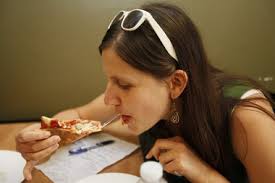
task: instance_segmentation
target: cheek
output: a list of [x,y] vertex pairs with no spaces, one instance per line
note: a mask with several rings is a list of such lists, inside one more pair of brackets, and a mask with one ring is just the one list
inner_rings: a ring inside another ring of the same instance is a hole
[[139,110],[142,114],[146,114],[142,116],[145,116],[147,118],[162,118],[166,110],[167,103],[166,102],[165,98],[160,98],[153,96],[151,96],[147,98],[140,102],[141,104]]
[[168,112],[168,108],[167,108],[169,100],[168,94],[164,91],[159,90],[157,93],[153,93],[149,91],[144,91],[143,94],[135,97],[136,101],[135,105],[134,106],[134,111],[136,123],[135,126],[137,127],[138,131],[142,132],[147,130],[156,124],[159,120],[163,118],[166,113]]

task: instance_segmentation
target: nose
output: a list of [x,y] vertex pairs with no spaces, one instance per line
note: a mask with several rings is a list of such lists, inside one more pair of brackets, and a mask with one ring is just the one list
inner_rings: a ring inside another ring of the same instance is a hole
[[104,93],[105,94],[104,99],[105,106],[106,105],[111,105],[116,106],[120,105],[120,99],[118,94],[114,86],[113,88],[111,83],[108,83]]

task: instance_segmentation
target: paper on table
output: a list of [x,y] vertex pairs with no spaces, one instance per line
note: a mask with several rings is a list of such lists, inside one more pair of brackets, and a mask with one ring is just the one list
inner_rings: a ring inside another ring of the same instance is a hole
[[[55,183],[72,183],[85,177],[96,174],[104,168],[118,161],[126,156],[135,150],[139,146],[119,139],[108,134],[102,133],[97,133],[99,134],[94,134],[88,137],[74,143],[74,144],[60,148],[56,153],[52,155],[50,159],[46,162],[35,167],[39,169],[46,175]],[[71,155],[68,153],[69,149],[78,147],[83,146],[89,146],[105,140],[114,140],[115,143],[97,148],[84,153],[79,154],[75,155]]]

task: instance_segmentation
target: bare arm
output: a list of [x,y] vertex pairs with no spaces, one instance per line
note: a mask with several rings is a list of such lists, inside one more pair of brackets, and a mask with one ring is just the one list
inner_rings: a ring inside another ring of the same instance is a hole
[[102,121],[108,120],[110,118],[114,115],[115,115],[115,111],[113,106],[109,106],[105,105],[104,100],[104,94],[102,94],[87,104],[77,107],[70,109],[65,110],[60,112],[53,116],[56,118],[61,119],[71,119],[75,118],[88,119]]
[[[275,129],[275,121],[273,116],[273,119],[262,111],[251,107],[241,107],[237,107],[233,114],[232,129],[232,135],[233,147],[236,154],[245,167],[248,174],[249,180],[252,183],[260,182],[264,182],[268,183],[275,182],[275,143],[274,139]],[[265,101],[257,100],[252,101],[261,106],[274,115],[273,111],[269,103]]]

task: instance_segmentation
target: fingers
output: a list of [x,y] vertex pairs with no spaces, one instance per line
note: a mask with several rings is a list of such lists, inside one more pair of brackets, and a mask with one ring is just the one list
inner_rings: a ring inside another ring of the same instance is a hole
[[26,127],[19,132],[32,131],[38,129],[42,128],[41,127],[40,123],[37,123]]
[[21,153],[31,152],[32,146],[33,146],[35,142],[31,142],[27,143],[16,143],[16,150]]
[[169,151],[168,151],[164,153],[162,153],[160,154],[158,159],[161,164],[164,165],[170,162],[175,159],[176,155],[175,153],[177,152],[171,150]]
[[183,175],[182,170],[182,169],[179,165],[179,163],[175,160],[172,161],[164,165],[163,166],[163,167],[166,172],[180,176],[181,175]]
[[35,161],[27,161],[25,165],[23,170],[23,174],[26,180],[29,181],[33,178],[32,177],[31,173],[34,167],[37,162]]
[[29,131],[23,131],[18,134],[16,138],[16,140],[19,144],[21,141],[21,143],[39,140],[45,139],[49,137],[50,137],[51,133],[48,131],[36,129],[37,130]]
[[180,142],[184,143],[184,139],[182,137],[178,136],[175,136],[167,139],[175,142]]
[[175,148],[175,146],[179,143],[170,140],[168,139],[158,139],[155,143],[153,147],[151,149],[146,156],[146,159],[148,159],[152,158],[152,156],[156,159],[158,160],[159,158],[160,153],[164,150],[169,150],[173,148]]
[[22,156],[27,160],[33,160],[37,161],[41,160],[45,158],[51,154],[58,149],[59,145],[60,144],[55,144],[43,150],[33,153],[22,153]]
[[178,156],[178,152],[174,150],[171,150],[164,153],[161,153],[159,157],[159,161],[163,166],[164,170],[169,173],[171,173],[175,175],[180,176],[182,175],[182,168],[183,168],[180,163],[179,157]]
[[31,150],[35,152],[40,151],[54,145],[58,144],[59,141],[60,143],[61,138],[59,136],[55,135],[47,139],[40,141],[39,141],[32,146]]
[[56,136],[53,136],[44,140],[39,141],[35,141],[26,143],[18,143],[16,147],[16,149],[22,153],[35,152],[40,151],[60,142],[60,137],[55,135]]

